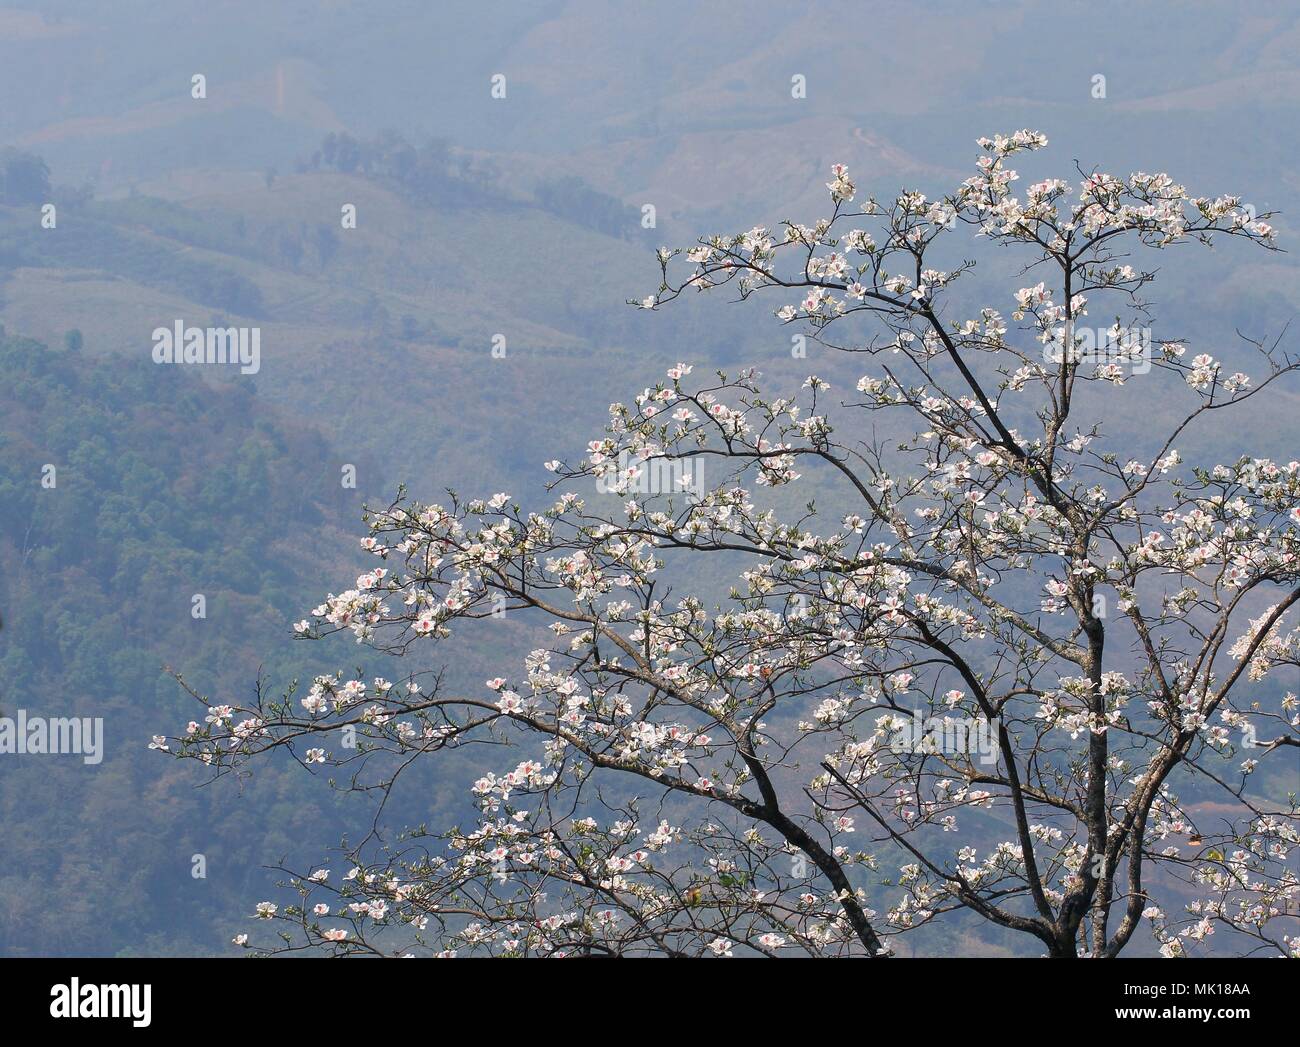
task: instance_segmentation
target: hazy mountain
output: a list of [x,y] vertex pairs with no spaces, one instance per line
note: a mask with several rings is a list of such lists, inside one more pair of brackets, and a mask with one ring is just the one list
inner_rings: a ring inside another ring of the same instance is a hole
[[[1300,15],[1215,2],[1172,5],[971,2],[778,4],[557,2],[535,4],[156,3],[55,0],[0,8],[0,171],[0,319],[5,329],[0,377],[0,707],[108,709],[111,753],[99,775],[72,764],[49,776],[0,764],[0,809],[11,859],[1,886],[0,953],[220,950],[286,848],[322,854],[348,825],[347,806],[291,765],[240,791],[227,781],[193,793],[194,778],[144,749],[150,735],[184,717],[184,696],[159,666],[174,664],[205,689],[251,687],[259,666],[278,682],[352,656],[343,644],[305,654],[288,641],[288,623],[361,568],[354,546],[363,501],[386,499],[401,481],[423,498],[446,488],[532,496],[546,458],[575,454],[601,429],[609,401],[631,398],[679,358],[706,367],[760,365],[773,386],[796,385],[810,370],[850,388],[860,361],[831,355],[797,362],[767,305],[701,300],[653,314],[625,306],[658,286],[654,249],[708,233],[820,216],[830,164],[848,162],[862,191],[886,196],[909,184],[936,195],[967,177],[980,135],[1028,126],[1047,132],[1053,146],[1025,167],[1068,176],[1075,164],[1171,171],[1197,193],[1240,193],[1260,210],[1294,208],[1300,104]],[[1237,336],[1276,337],[1300,305],[1295,257],[1227,248],[1171,252],[1155,294],[1160,337],[1178,336],[1232,358],[1246,352]],[[258,373],[154,365],[151,333],[174,323],[261,328]],[[1259,401],[1254,432],[1194,434],[1184,453],[1294,455],[1297,390]],[[1137,447],[1176,409],[1128,387],[1104,407],[1110,431]],[[433,780],[394,817],[451,817],[462,801],[460,773]],[[1017,268],[991,258],[979,283],[1007,307]],[[500,651],[474,648],[456,671],[480,680]],[[42,464],[62,464],[59,494],[38,488]],[[189,877],[192,854],[212,858],[208,883]],[[190,597],[207,592],[209,619],[191,618]],[[357,467],[357,490],[339,486],[342,466]],[[41,205],[53,202],[58,224],[43,227]]]

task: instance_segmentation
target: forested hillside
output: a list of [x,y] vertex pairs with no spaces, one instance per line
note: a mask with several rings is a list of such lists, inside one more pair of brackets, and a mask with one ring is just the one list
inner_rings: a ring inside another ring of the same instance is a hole
[[[267,853],[292,850],[305,838],[334,838],[340,811],[328,789],[313,788],[297,767],[277,768],[241,792],[233,783],[205,791],[168,763],[144,758],[149,736],[179,708],[180,690],[163,665],[185,669],[196,688],[249,690],[260,668],[271,679],[288,680],[301,652],[287,642],[289,617],[309,598],[303,578],[336,558],[343,545],[332,518],[359,517],[357,493],[341,490],[317,433],[279,417],[246,386],[208,387],[194,376],[5,337],[0,344],[0,553],[0,713],[104,718],[103,763],[90,766],[74,755],[4,762],[0,770],[0,817],[5,825],[0,893],[0,949],[9,954],[136,951],[177,954],[218,949],[228,938],[230,911],[258,885]],[[192,856],[206,855],[207,879],[191,877]],[[195,593],[205,597],[205,618],[193,617]]]

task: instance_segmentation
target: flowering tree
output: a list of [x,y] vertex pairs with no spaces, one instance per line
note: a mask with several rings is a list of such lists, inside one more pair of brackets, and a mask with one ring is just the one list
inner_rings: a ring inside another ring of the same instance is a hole
[[[404,669],[400,683],[320,674],[305,692],[212,706],[182,734],[153,744],[222,773],[281,747],[308,764],[352,769],[353,784],[386,792],[414,760],[479,741],[508,749],[472,787],[481,815],[473,826],[348,849],[350,873],[286,869],[289,897],[257,908],[281,933],[275,951],[324,947],[343,953],[637,954],[889,954],[909,931],[965,914],[1032,937],[1031,948],[1055,956],[1114,956],[1142,931],[1176,957],[1218,931],[1238,950],[1299,954],[1296,796],[1275,784],[1295,780],[1297,699],[1276,681],[1276,669],[1300,664],[1294,606],[1300,599],[1300,464],[1248,459],[1187,467],[1174,445],[1209,415],[1238,407],[1297,364],[1262,343],[1257,380],[1146,334],[1143,289],[1155,276],[1125,259],[1178,243],[1236,236],[1272,248],[1273,229],[1235,197],[1193,198],[1167,175],[1082,173],[1078,185],[1046,179],[1015,196],[1011,157],[1046,145],[1039,133],[983,139],[976,173],[941,201],[908,191],[888,203],[860,202],[846,170],[834,167],[829,217],[659,252],[664,283],[641,307],[657,310],[690,288],[776,296],[777,317],[826,345],[863,355],[870,372],[841,394],[814,375],[793,396],[766,397],[753,370],[696,382],[684,363],[629,404],[612,404],[608,429],[576,463],[550,462],[552,504],[527,512],[508,495],[427,505],[405,495],[371,515],[363,547],[379,562],[295,628],[308,639],[340,631],[408,666],[480,620],[506,612],[546,624],[552,637],[478,692],[453,693],[430,668]],[[1181,414],[1142,461],[1107,445],[1093,394],[1137,377]],[[974,274],[971,261],[939,269],[935,258],[963,231],[1010,250],[1039,280],[965,312],[953,287]],[[704,555],[737,574],[736,588],[714,604],[692,590]],[[830,516],[768,489],[802,483],[851,511]],[[871,434],[897,415],[909,435],[891,447]],[[1082,319],[1101,304],[1116,325],[1089,334]],[[1204,825],[1179,790],[1216,799]],[[1280,777],[1256,769],[1265,758],[1288,761]],[[627,501],[594,498],[592,478]],[[840,346],[830,336],[855,322],[859,332]]]

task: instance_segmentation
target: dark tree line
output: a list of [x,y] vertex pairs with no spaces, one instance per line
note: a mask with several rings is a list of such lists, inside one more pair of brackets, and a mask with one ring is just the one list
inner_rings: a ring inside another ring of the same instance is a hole
[[312,156],[309,165],[313,170],[323,167],[391,183],[404,195],[423,204],[466,204],[482,202],[492,197],[499,174],[493,164],[474,160],[469,155],[453,153],[449,143],[441,139],[431,138],[418,148],[396,132],[387,129],[372,139],[359,139],[346,133],[329,133]]

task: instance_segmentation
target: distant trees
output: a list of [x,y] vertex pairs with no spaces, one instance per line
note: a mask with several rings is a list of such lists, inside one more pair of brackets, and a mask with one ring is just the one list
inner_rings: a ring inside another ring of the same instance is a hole
[[537,185],[535,193],[538,204],[548,211],[576,224],[616,237],[625,238],[638,227],[638,211],[617,198],[593,188],[579,177],[569,175],[543,181]]
[[[325,167],[391,184],[404,196],[424,205],[502,204],[502,196],[497,187],[499,173],[491,161],[477,161],[466,154],[454,153],[447,141],[434,138],[417,148],[396,131],[386,130],[366,141],[341,132],[327,135],[311,159],[311,168]],[[618,198],[594,188],[577,175],[564,175],[541,180],[534,189],[535,202],[540,208],[574,224],[624,239],[638,228],[638,211]]]
[[44,160],[37,155],[21,152],[11,147],[0,151],[0,203],[11,205],[40,204],[49,201],[51,192],[50,171]]
[[421,147],[415,147],[396,131],[384,130],[371,140],[358,139],[346,133],[329,133],[312,157],[311,166],[332,168],[344,174],[356,174],[391,183],[402,194],[424,204],[464,204],[487,198],[498,177],[498,172],[490,162],[477,162],[465,155],[453,154],[446,140],[430,139]]
[[[239,875],[195,882],[176,864],[178,840],[186,857],[199,850],[238,855],[260,838],[272,810],[291,810],[318,833],[331,832],[300,775],[282,776],[261,814],[183,789],[149,803],[128,740],[145,734],[171,699],[171,685],[159,672],[163,651],[181,651],[194,675],[239,683],[259,663],[276,676],[301,672],[292,644],[272,652],[284,618],[308,597],[302,582],[319,549],[293,563],[274,550],[288,519],[306,528],[351,504],[354,493],[340,491],[327,441],[320,432],[287,419],[240,381],[208,384],[194,369],[128,366],[116,354],[67,354],[0,331],[0,711],[11,718],[20,707],[105,717],[123,747],[89,776],[79,760],[0,758],[0,808],[6,812],[5,870],[0,871],[0,947],[6,955],[111,954],[127,945],[158,956],[210,952],[220,911],[237,911]],[[218,623],[192,619],[190,597],[202,590],[214,620],[224,607],[239,618],[239,642]],[[19,831],[25,812],[46,812],[48,833]],[[55,854],[54,841],[76,839],[87,857]],[[43,463],[57,463],[57,489],[44,489],[39,482]],[[195,886],[204,888],[203,905],[193,905]]]

